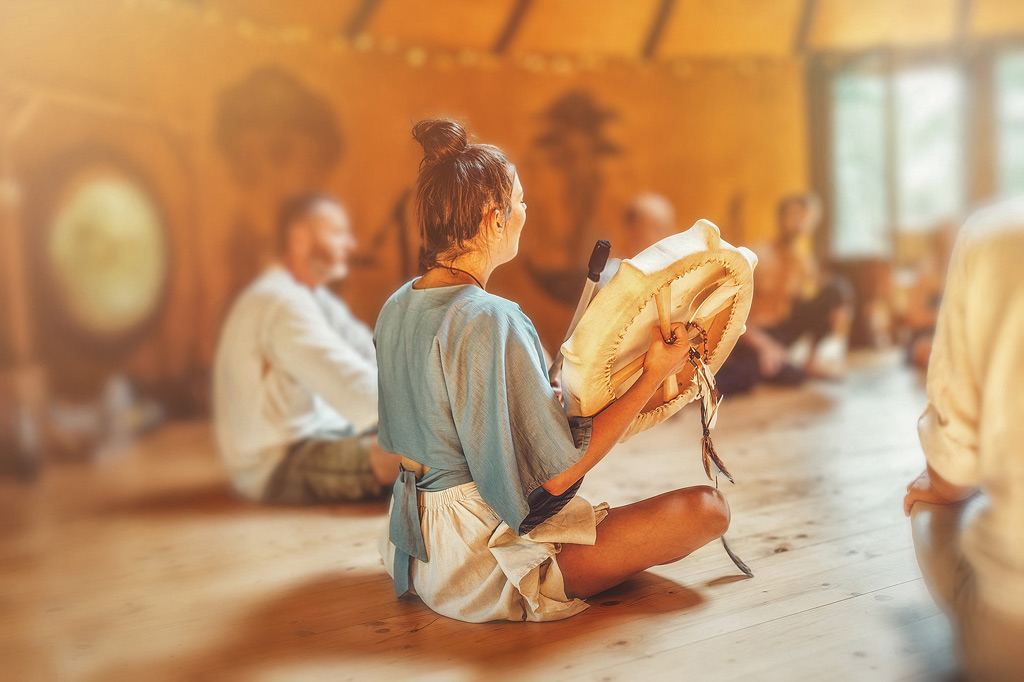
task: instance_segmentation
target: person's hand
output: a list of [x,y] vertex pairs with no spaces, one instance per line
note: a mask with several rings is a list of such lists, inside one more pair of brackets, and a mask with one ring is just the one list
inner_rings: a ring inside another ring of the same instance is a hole
[[960,501],[947,498],[934,488],[928,471],[926,468],[916,479],[907,486],[907,493],[904,500],[904,509],[905,515],[909,516],[914,503],[920,501],[935,504],[950,504]]
[[549,382],[555,394],[563,408],[565,407],[560,376],[560,373]]
[[671,325],[671,330],[675,338],[675,342],[670,344],[664,342],[659,326],[653,327],[651,342],[648,352],[644,361],[644,371],[661,380],[679,372],[688,362],[690,346],[687,342],[686,328],[681,322]]

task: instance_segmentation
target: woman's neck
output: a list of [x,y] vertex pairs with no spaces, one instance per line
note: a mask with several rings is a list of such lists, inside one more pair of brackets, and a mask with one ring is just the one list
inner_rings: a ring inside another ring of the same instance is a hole
[[482,254],[472,253],[467,253],[450,260],[441,261],[437,265],[430,267],[426,273],[417,282],[419,288],[443,287],[459,284],[473,284],[485,290],[489,278],[494,269]]

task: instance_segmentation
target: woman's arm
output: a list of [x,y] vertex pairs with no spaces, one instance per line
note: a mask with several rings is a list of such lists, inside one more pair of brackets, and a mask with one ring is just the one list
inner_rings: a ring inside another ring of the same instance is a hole
[[546,491],[556,496],[562,494],[594,467],[612,448],[621,438],[631,423],[669,375],[679,372],[688,361],[689,345],[686,341],[685,325],[677,323],[671,327],[678,342],[669,345],[663,341],[659,327],[653,327],[651,344],[645,360],[641,376],[626,392],[594,417],[589,446],[579,461],[571,467],[541,485]]

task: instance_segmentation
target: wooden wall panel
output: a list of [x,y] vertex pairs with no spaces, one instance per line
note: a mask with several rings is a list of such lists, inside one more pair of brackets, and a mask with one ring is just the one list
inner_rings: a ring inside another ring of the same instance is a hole
[[809,47],[818,50],[854,51],[882,47],[907,47],[947,45],[957,37],[959,0],[869,0],[850,2],[846,0],[819,0],[809,39]]
[[[179,252],[167,315],[151,344],[136,353],[137,372],[152,377],[200,375],[210,363],[220,321],[234,293],[261,266],[271,242],[273,209],[283,196],[301,189],[327,189],[346,199],[364,250],[343,292],[358,315],[371,324],[383,300],[410,272],[416,237],[400,224],[399,200],[414,182],[419,153],[409,128],[420,117],[445,114],[462,118],[477,139],[502,145],[518,166],[530,205],[521,258],[496,275],[495,290],[519,301],[551,347],[564,329],[592,240],[602,236],[622,245],[621,213],[631,197],[639,191],[661,191],[675,203],[681,228],[702,217],[714,220],[733,243],[752,243],[771,234],[775,202],[781,194],[808,187],[803,64],[798,58],[686,64],[612,64],[590,68],[512,60],[472,63],[404,51],[361,50],[349,43],[284,38],[174,4],[106,2],[55,9],[37,3],[5,4],[0,10],[0,89],[87,100],[104,128],[130,125],[118,119],[120,110],[141,111],[174,134],[178,168],[154,162],[159,181],[175,187],[174,241]],[[317,147],[324,134],[295,129],[256,132],[249,147],[253,171],[243,181],[217,133],[226,94],[264,69],[331,119],[340,142],[336,156],[324,162]],[[22,171],[54,153],[59,140],[40,129],[17,148]],[[567,134],[552,119],[555,108],[580,123]],[[568,148],[582,155],[575,164],[557,164]],[[139,146],[146,159],[160,157]]]
[[666,29],[659,55],[668,58],[682,57],[686,58],[703,57],[731,59],[755,56],[785,57],[793,54],[794,40],[799,23],[804,0],[774,0],[768,3],[755,0],[717,0],[713,3],[706,0],[677,0]]
[[658,0],[631,0],[627,11],[618,0],[533,0],[511,45],[512,52],[519,54],[574,54],[582,52],[594,52],[605,55],[618,55],[629,58],[639,57],[658,7]]
[[400,2],[380,1],[367,28],[387,48],[390,41],[412,46],[488,50],[495,44],[518,0],[490,0],[485,3],[474,0],[404,0]]

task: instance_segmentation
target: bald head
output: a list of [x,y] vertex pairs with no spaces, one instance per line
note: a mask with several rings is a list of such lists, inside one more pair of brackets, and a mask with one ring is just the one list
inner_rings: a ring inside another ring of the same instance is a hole
[[629,255],[633,255],[662,239],[676,232],[675,211],[668,199],[663,196],[652,193],[644,193],[635,197],[630,203],[625,213],[625,223],[627,234]]

